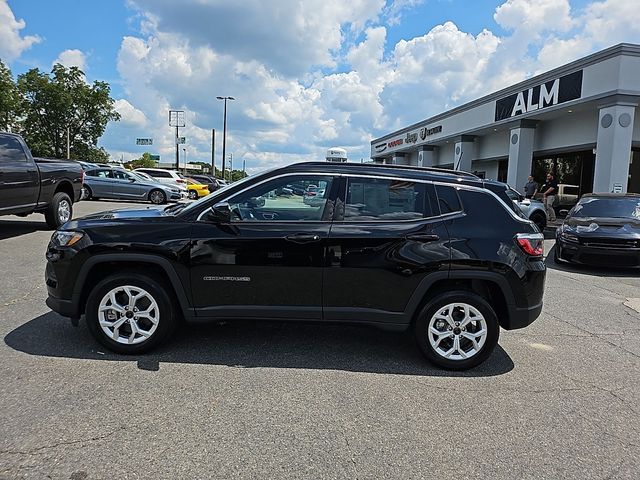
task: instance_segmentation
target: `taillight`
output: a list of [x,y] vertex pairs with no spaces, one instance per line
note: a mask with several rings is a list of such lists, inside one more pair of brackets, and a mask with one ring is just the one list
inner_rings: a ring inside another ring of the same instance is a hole
[[535,233],[533,234],[517,234],[515,238],[517,243],[520,247],[527,255],[532,256],[542,256],[544,253],[544,236],[540,233]]

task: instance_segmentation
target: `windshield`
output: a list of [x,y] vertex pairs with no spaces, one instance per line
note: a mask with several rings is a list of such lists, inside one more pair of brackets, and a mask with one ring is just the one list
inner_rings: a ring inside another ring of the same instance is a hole
[[146,176],[134,171],[130,171],[129,174],[134,177],[138,180],[146,182],[153,182],[153,180]]
[[640,198],[631,198],[627,197],[613,198],[609,197],[601,198],[588,197],[580,200],[578,204],[575,206],[571,216],[576,217],[593,217],[616,218],[631,218],[636,220],[640,220]]

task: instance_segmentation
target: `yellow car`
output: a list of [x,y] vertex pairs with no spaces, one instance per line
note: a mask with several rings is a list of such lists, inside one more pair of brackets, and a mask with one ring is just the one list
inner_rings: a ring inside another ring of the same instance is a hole
[[209,195],[208,185],[204,185],[190,178],[186,178],[186,183],[187,181],[188,198],[195,200],[204,196]]

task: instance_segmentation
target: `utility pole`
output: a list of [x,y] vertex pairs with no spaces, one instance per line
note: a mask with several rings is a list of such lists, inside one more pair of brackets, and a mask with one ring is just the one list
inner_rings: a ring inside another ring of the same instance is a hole
[[66,131],[67,155],[66,157],[68,161],[70,158],[70,129],[68,125]]
[[215,129],[212,129],[211,146],[211,157],[212,175],[215,179]]
[[217,96],[216,98],[219,100],[224,100],[224,107],[223,130],[223,140],[222,163],[222,177],[224,180],[225,174],[226,147],[226,136],[227,114],[227,100],[235,100],[235,98],[231,96]]
[[243,159],[243,179],[246,175],[246,161],[247,160]]

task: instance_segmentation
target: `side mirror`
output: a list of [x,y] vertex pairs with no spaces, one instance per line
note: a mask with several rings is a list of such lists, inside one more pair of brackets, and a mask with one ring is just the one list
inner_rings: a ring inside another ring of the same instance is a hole
[[224,201],[220,203],[216,204],[210,208],[207,214],[207,219],[214,223],[222,224],[226,224],[231,222],[231,212],[230,205]]

